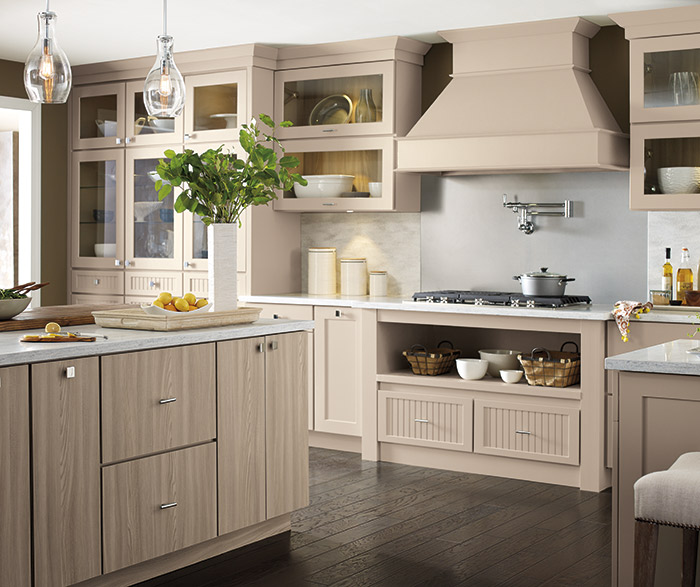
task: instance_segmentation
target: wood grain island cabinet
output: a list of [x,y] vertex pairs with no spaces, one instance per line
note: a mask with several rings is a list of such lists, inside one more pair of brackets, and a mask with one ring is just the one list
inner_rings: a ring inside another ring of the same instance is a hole
[[[260,327],[246,325],[248,338],[234,338],[187,344],[179,333],[179,346],[168,346],[166,337],[154,339],[143,350],[39,362],[29,365],[0,367],[0,444],[5,454],[0,482],[0,579],[3,586],[130,585],[290,529],[290,512],[308,504],[307,372],[307,332],[274,324]],[[265,336],[250,337],[258,330]],[[301,329],[312,323],[300,321]]]

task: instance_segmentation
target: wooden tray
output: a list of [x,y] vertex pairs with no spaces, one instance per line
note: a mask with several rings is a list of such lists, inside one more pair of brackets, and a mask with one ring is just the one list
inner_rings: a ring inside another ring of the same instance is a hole
[[48,322],[55,322],[64,327],[91,324],[95,323],[92,311],[126,308],[132,306],[108,304],[85,304],[78,305],[46,306],[28,309],[13,318],[6,320],[0,320],[0,331],[15,331],[20,330],[43,329]]
[[257,321],[262,308],[239,307],[235,310],[225,311],[215,311],[200,313],[172,313],[172,315],[147,315],[140,307],[132,308],[96,311],[92,312],[96,324],[103,327],[142,330],[165,331],[225,326],[236,324],[251,323]]

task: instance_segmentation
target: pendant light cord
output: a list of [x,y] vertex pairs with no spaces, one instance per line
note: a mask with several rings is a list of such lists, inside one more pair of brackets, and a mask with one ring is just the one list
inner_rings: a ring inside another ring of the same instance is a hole
[[167,36],[167,0],[163,0],[163,36]]
[[46,3],[46,11],[48,14],[49,10],[49,0],[47,0]]

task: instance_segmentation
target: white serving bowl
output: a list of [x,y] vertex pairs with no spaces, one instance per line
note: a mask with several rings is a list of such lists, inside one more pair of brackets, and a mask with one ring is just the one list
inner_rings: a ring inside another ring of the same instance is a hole
[[301,176],[309,182],[305,187],[297,183],[294,184],[294,192],[297,198],[323,197],[339,197],[342,193],[352,191],[354,176],[350,175],[305,175]]
[[466,358],[456,359],[456,365],[459,376],[463,379],[468,380],[475,380],[482,379],[486,374],[488,366],[488,361],[482,359]]
[[94,252],[96,257],[116,257],[116,243],[94,243]]
[[700,192],[700,167],[664,167],[657,170],[661,191],[665,194],[677,194],[696,193]]
[[157,118],[150,118],[148,121],[148,125],[160,132],[173,132],[174,128],[175,120],[171,118],[165,118],[161,119]]
[[516,350],[492,349],[479,350],[480,358],[488,361],[488,366],[487,371],[489,375],[496,378],[500,377],[500,370],[516,370],[520,365],[516,356],[522,352]]
[[501,379],[506,383],[512,384],[516,383],[520,381],[523,375],[523,371],[519,370],[511,370],[502,369],[500,372]]
[[19,314],[24,311],[31,301],[31,299],[28,295],[26,298],[0,300],[0,320],[7,320]]

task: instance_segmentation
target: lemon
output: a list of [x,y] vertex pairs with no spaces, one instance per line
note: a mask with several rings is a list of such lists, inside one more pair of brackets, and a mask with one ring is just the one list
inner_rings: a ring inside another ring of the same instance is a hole
[[60,332],[61,328],[60,325],[54,322],[48,322],[45,327],[45,331],[48,333],[56,333]]
[[158,297],[157,300],[159,300],[163,305],[164,306],[171,302],[173,298],[172,294],[168,292],[161,292]]
[[165,304],[159,299],[157,299],[152,302],[152,306],[155,306],[160,308],[164,308],[165,306]]
[[185,312],[189,311],[189,305],[187,301],[181,298],[176,298],[173,303],[173,304],[178,311]]
[[194,305],[196,302],[196,296],[192,293],[186,293],[183,297],[183,299],[187,301],[189,305]]
[[196,301],[196,304],[195,304],[197,308],[200,308],[208,304],[208,300],[204,298],[201,299]]

